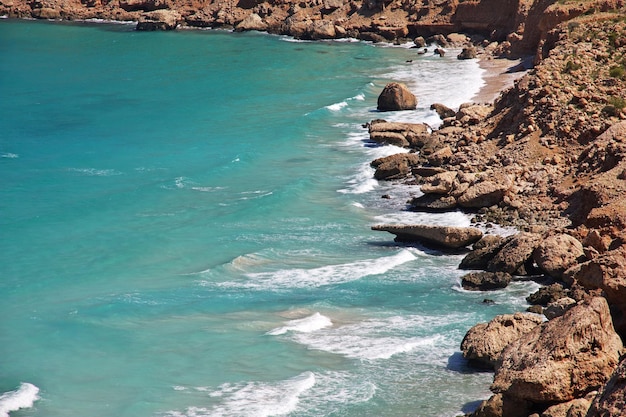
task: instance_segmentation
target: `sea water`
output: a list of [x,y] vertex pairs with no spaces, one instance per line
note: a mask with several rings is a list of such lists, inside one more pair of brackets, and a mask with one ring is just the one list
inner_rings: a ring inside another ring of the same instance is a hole
[[[466,329],[495,315],[522,309],[528,283],[487,294],[460,290],[458,264],[463,254],[447,255],[421,247],[394,244],[392,235],[369,230],[373,224],[388,222],[469,225],[468,216],[458,213],[434,215],[405,212],[405,202],[418,189],[375,182],[370,160],[404,150],[372,145],[362,124],[376,118],[438,124],[440,119],[429,108],[435,101],[454,107],[471,98],[483,83],[477,62],[456,60],[453,51],[443,58],[402,47],[378,46],[356,41],[298,42],[289,38],[253,33],[237,34],[220,31],[136,32],[128,25],[0,21],[0,28],[0,360],[0,416],[91,417],[191,416],[250,417],[277,416],[455,416],[487,396],[491,374],[472,372],[458,353]],[[404,81],[420,98],[417,111],[376,113],[376,97],[389,81]]]

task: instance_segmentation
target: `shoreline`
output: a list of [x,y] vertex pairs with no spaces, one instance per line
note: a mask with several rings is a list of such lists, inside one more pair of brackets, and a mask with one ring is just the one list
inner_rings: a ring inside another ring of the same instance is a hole
[[472,98],[470,102],[479,103],[492,103],[506,90],[514,86],[515,81],[524,76],[530,68],[531,63],[529,62],[528,58],[524,59],[520,58],[514,59],[495,57],[484,53],[483,55],[478,57],[478,62],[479,66],[483,71],[482,78],[485,83]]

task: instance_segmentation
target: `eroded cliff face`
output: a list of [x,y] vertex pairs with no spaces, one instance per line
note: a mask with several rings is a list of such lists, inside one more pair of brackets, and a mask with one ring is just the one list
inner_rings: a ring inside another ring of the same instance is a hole
[[621,6],[624,0],[596,0],[571,3],[567,1],[556,3],[552,0],[349,0],[81,0],[0,0],[0,15],[19,18],[62,19],[66,20],[101,19],[139,22],[138,30],[168,30],[183,26],[194,27],[223,27],[241,30],[258,30],[290,35],[305,39],[318,39],[352,37],[374,41],[388,41],[412,39],[416,37],[461,32],[479,35],[481,40],[503,42],[500,51],[504,54],[514,55],[534,53],[538,45],[550,44],[548,33],[559,23],[592,10],[610,10]]

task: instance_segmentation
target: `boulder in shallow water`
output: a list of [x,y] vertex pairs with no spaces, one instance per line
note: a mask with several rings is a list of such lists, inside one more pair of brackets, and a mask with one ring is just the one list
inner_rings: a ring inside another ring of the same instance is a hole
[[622,348],[621,339],[614,330],[610,313],[606,300],[601,297],[595,297],[586,300],[568,311],[562,316],[544,323],[525,334],[505,348],[498,363],[491,391],[538,404],[548,405],[553,403],[570,401],[600,387],[606,383],[617,366]]
[[461,350],[464,357],[474,363],[487,368],[494,368],[499,360],[502,352],[510,343],[518,339],[524,334],[530,331],[542,323],[541,317],[537,315],[529,313],[516,313],[497,316],[488,323],[480,323],[472,327],[466,334],[461,344]]
[[379,111],[391,111],[412,110],[416,109],[417,103],[417,99],[413,93],[408,88],[405,84],[392,82],[386,85],[378,98],[378,105],[377,107]]
[[479,240],[482,236],[482,231],[476,228],[470,227],[436,226],[422,225],[377,225],[372,227],[372,230],[381,231],[386,231],[396,235],[396,241],[407,242],[417,242],[422,244],[451,249],[458,249],[469,245]]
[[471,291],[488,291],[506,288],[512,279],[511,275],[505,272],[474,272],[464,275],[461,279],[461,284],[464,289]]

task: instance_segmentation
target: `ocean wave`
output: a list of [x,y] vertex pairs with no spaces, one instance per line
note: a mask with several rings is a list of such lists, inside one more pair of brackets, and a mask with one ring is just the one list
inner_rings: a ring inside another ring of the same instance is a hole
[[4,393],[0,396],[0,417],[9,417],[9,413],[24,408],[31,408],[35,401],[39,399],[38,392],[39,394],[39,388],[32,384],[23,382],[17,390]]
[[251,382],[236,384],[224,384],[214,391],[209,393],[210,397],[222,399],[221,403],[211,408],[189,407],[184,413],[172,411],[166,415],[174,417],[265,417],[285,415],[295,411],[302,395],[316,384],[316,376],[311,372],[306,372],[286,380],[275,382]]
[[349,102],[352,101],[364,101],[365,99],[365,95],[363,94],[359,94],[355,96],[347,99],[343,101],[326,106],[324,107],[327,109],[334,112],[338,111],[348,106]]
[[357,261],[343,264],[331,265],[309,269],[294,268],[270,272],[246,273],[247,281],[230,281],[217,284],[222,287],[231,288],[264,289],[313,288],[328,285],[339,284],[353,281],[368,276],[382,274],[404,263],[414,260],[416,256],[408,250],[403,250],[393,256]]
[[268,335],[281,335],[290,332],[295,332],[308,333],[328,327],[332,326],[332,321],[327,317],[317,312],[312,315],[299,319],[292,320],[288,322],[283,326],[274,329],[266,333]]
[[1,155],[0,153],[0,157],[10,159],[15,159],[19,158],[19,155],[14,153],[2,153]]

